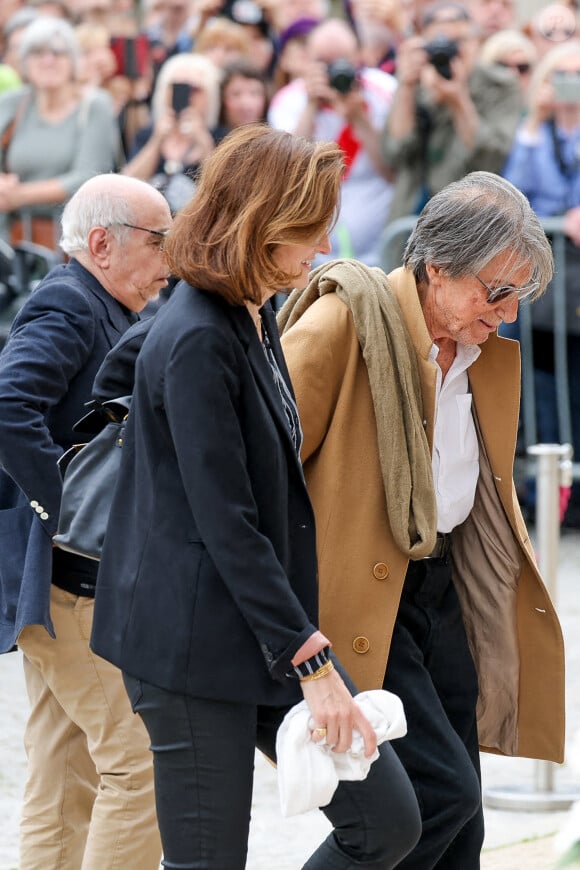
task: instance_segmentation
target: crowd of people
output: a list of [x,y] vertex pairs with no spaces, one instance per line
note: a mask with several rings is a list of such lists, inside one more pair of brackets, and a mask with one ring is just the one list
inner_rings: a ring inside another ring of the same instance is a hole
[[[511,0],[398,4],[379,0],[146,0],[13,0],[2,4],[0,87],[0,234],[13,245],[23,238],[62,251],[62,259],[18,311],[0,360],[0,652],[22,649],[31,713],[25,736],[29,765],[21,828],[21,870],[159,866],[205,870],[243,870],[246,855],[255,747],[276,763],[289,749],[281,740],[289,716],[307,705],[300,745],[341,756],[361,742],[349,765],[365,766],[365,776],[343,776],[325,804],[303,778],[334,828],[305,866],[311,870],[478,868],[483,835],[479,750],[562,761],[564,748],[563,649],[558,620],[539,573],[512,479],[518,428],[519,362],[517,337],[519,303],[533,303],[536,361],[546,406],[554,388],[551,309],[545,296],[555,265],[541,217],[562,215],[566,242],[570,366],[580,366],[576,270],[580,245],[580,47],[576,9],[565,4],[547,4],[522,23]],[[133,396],[101,562],[54,547],[62,486],[56,459],[75,442],[75,425],[92,395],[97,407],[119,395]],[[404,215],[417,219],[394,270],[383,272],[382,236],[389,223]],[[408,733],[391,743],[380,732],[373,705],[395,695],[403,703]],[[556,441],[555,416],[544,410],[545,436]],[[571,413],[580,453],[580,403]]]
[[[384,229],[399,217],[418,214],[429,197],[470,171],[485,170],[506,176],[525,193],[540,216],[565,215],[568,288],[575,281],[578,240],[574,227],[579,179],[580,89],[573,60],[579,20],[574,2],[543,4],[525,16],[513,0],[465,0],[396,4],[365,0],[246,0],[151,0],[139,5],[126,0],[10,0],[0,11],[0,236],[10,242],[26,238],[58,250],[58,220],[64,204],[85,179],[99,172],[115,171],[148,181],[165,195],[174,215],[193,194],[200,165],[227,133],[239,125],[259,121],[312,139],[337,141],[346,156],[339,218],[332,232],[330,257],[354,257],[370,265],[382,265]],[[548,414],[538,414],[539,440],[560,440],[556,426],[553,352],[544,331],[552,325],[545,301],[534,325],[537,379]],[[571,379],[579,369],[577,294],[570,288],[568,311]],[[580,496],[575,487],[565,522],[580,524]],[[580,411],[573,402],[572,415],[575,452],[580,455]],[[532,169],[539,158],[551,166],[549,174]],[[547,203],[538,186],[550,189]],[[518,324],[506,333],[518,336]]]

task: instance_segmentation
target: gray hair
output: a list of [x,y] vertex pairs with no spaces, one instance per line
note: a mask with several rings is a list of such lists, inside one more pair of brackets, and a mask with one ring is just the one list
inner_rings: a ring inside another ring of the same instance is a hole
[[9,39],[13,33],[20,29],[26,28],[29,24],[39,16],[37,11],[28,6],[19,9],[9,17],[4,25],[2,33],[5,41]]
[[79,62],[79,48],[74,29],[68,22],[55,16],[38,16],[31,21],[24,31],[19,48],[20,61],[23,69],[30,54],[36,49],[46,47],[62,50],[69,56],[72,62],[75,75],[77,71]]
[[553,257],[551,247],[540,222],[525,196],[507,180],[490,172],[478,171],[467,175],[460,180],[449,184],[427,202],[407,243],[404,254],[404,265],[412,270],[417,281],[427,281],[426,264],[431,263],[442,268],[452,279],[476,274],[498,255],[510,251],[511,255],[498,280],[502,283],[509,282],[512,273],[524,266],[530,267],[529,282],[537,282],[538,288],[531,298],[535,299],[543,293],[553,275]]
[[116,238],[122,243],[129,235],[129,229],[122,224],[138,223],[133,198],[128,194],[131,187],[142,187],[151,191],[155,190],[146,182],[136,178],[109,173],[95,176],[84,183],[70,199],[65,206],[61,219],[62,234],[60,242],[60,246],[65,253],[70,255],[82,251],[87,251],[89,246],[89,233],[95,227],[112,227]]

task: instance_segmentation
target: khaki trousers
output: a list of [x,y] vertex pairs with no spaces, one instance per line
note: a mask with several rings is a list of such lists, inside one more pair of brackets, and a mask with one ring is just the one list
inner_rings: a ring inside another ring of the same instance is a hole
[[56,634],[55,641],[42,626],[27,626],[17,642],[24,655],[24,669],[31,710],[25,733],[28,770],[21,821],[19,870],[158,870],[162,852],[155,811],[152,757],[147,733],[140,717],[133,715],[120,670],[91,652],[89,646],[94,600],[77,596],[53,586],[51,592],[51,614]]

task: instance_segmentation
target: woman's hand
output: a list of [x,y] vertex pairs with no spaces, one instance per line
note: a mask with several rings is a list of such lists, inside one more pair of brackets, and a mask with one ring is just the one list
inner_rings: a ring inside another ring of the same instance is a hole
[[529,134],[535,135],[542,124],[546,122],[553,114],[554,110],[554,92],[551,82],[547,81],[540,85],[535,94],[532,102],[524,125]]
[[18,206],[16,195],[20,183],[18,175],[11,173],[0,173],[0,212],[7,212],[12,210]]
[[198,162],[206,157],[214,149],[214,141],[204,119],[195,107],[190,106],[180,113],[178,121],[178,129],[183,141],[183,147],[184,163],[190,163]]
[[[373,728],[356,703],[337,671],[334,670],[319,679],[300,683],[302,690],[315,724],[312,738],[316,743],[325,738],[327,744],[332,746],[334,752],[345,752],[351,747],[354,729],[362,735],[365,748],[365,756],[370,757],[377,748],[376,736]],[[325,729],[320,731],[315,729]]]

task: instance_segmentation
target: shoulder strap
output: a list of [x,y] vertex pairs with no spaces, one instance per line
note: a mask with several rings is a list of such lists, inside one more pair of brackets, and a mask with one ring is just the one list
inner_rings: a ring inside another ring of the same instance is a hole
[[0,170],[4,173],[8,172],[7,159],[7,153],[15,131],[22,118],[30,96],[30,92],[26,91],[23,95],[18,104],[12,119],[4,130],[0,139],[0,146],[2,150]]

